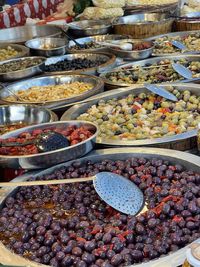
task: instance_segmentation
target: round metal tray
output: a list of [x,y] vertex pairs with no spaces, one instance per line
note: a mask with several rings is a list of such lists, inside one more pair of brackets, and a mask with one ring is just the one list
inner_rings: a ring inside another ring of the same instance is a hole
[[6,49],[8,46],[12,48],[18,52],[18,54],[14,56],[10,57],[9,57],[8,61],[10,59],[23,57],[28,56],[29,52],[29,49],[26,47],[22,45],[12,44],[1,44],[0,42],[0,49]]
[[26,26],[20,26],[11,28],[1,29],[0,32],[0,43],[4,43],[2,44],[9,43],[15,43],[22,44],[31,39],[41,37],[55,37],[60,35],[61,33],[60,28],[55,26],[49,25],[43,25],[39,26],[35,25],[30,25]]
[[5,61],[1,61],[0,64],[0,65],[5,63],[14,62],[18,62],[22,60],[29,59],[34,59],[39,58],[37,59],[42,59],[42,61],[40,64],[21,70],[4,73],[0,73],[0,80],[3,81],[15,81],[20,79],[24,79],[33,76],[42,72],[45,65],[46,58],[44,57],[24,57],[22,58],[10,59]]
[[[102,79],[99,78],[94,76],[81,74],[72,74],[70,75],[62,75],[46,76],[25,80],[9,85],[0,91],[0,98],[2,102],[7,103],[36,104],[41,105],[48,108],[59,108],[59,106],[66,105],[80,101],[93,95],[102,92],[104,88],[104,84],[102,80]],[[71,83],[74,82],[81,82],[88,83],[92,84],[93,88],[83,93],[73,97],[53,101],[39,102],[21,102],[16,101],[16,102],[7,101],[3,98],[5,98],[12,95],[10,91],[14,92],[18,92],[19,90],[23,90],[23,91],[27,90],[31,87],[36,86],[43,86],[60,84],[67,83]]]
[[[166,58],[161,57],[157,57],[134,62],[130,63],[127,63],[115,68],[110,71],[101,73],[100,76],[104,81],[107,88],[108,89],[115,89],[121,87],[127,87],[132,86],[139,87],[137,86],[142,86],[145,84],[138,84],[140,83],[134,84],[128,84],[124,83],[112,82],[106,78],[106,74],[109,72],[112,72],[122,70],[123,72],[123,68],[130,68],[138,66],[142,66],[151,65],[161,61],[162,60],[166,59],[173,60],[187,59],[189,61],[200,61],[200,55],[179,55],[181,54],[174,56],[173,55],[169,56],[164,57]],[[177,82],[181,82],[186,83],[190,82],[199,83],[200,81],[200,77],[198,78],[194,78],[190,80],[184,79],[183,77],[183,80],[177,80]]]
[[[191,35],[197,33],[199,33],[200,35],[200,31],[196,30],[197,31],[187,31],[175,32],[164,34],[159,35],[148,38],[145,39],[149,41],[154,41],[159,38],[168,37],[174,37],[178,36],[181,37]],[[170,53],[161,54],[157,54],[153,52],[152,55],[153,56],[159,57],[162,56],[169,56],[173,54],[173,55],[188,54],[192,54],[190,53],[196,54],[200,53],[200,51],[195,51],[189,52],[191,51],[181,52],[181,49],[180,52]]]
[[0,126],[6,125],[10,125],[19,123],[26,123],[30,125],[34,124],[50,122],[57,121],[58,119],[57,115],[53,112],[52,111],[45,108],[34,105],[18,105],[14,104],[16,105],[1,105],[0,108]]
[[[112,27],[112,23],[108,20],[81,20],[83,21],[78,21],[72,22],[68,24],[69,28],[69,32],[74,36],[79,37],[91,36],[96,35],[103,35],[107,34],[111,31]],[[94,26],[100,26],[96,28]]]
[[69,146],[69,147],[56,150],[48,152],[35,154],[31,155],[13,156],[0,155],[0,166],[6,168],[12,168],[17,169],[22,168],[27,170],[32,169],[40,169],[45,168],[64,162],[81,157],[91,151],[94,146],[96,138],[98,131],[96,126],[92,123],[84,121],[64,121],[66,122],[61,122],[45,123],[32,126],[25,127],[21,129],[10,132],[1,136],[1,139],[4,139],[17,136],[23,132],[31,132],[34,130],[39,129],[43,130],[47,128],[64,127],[75,125],[75,126],[79,127],[83,126],[95,133],[91,137],[86,140],[75,145]]
[[65,60],[65,59],[70,60],[76,59],[79,58],[84,59],[86,58],[90,60],[94,60],[94,61],[100,58],[104,58],[108,61],[107,62],[98,66],[91,68],[82,69],[65,71],[51,72],[45,72],[45,73],[50,75],[52,74],[56,75],[57,74],[65,74],[72,73],[72,72],[77,74],[78,73],[96,75],[101,72],[103,72],[115,67],[116,63],[116,56],[112,54],[99,52],[100,53],[78,53],[70,54],[58,57],[52,57],[47,59],[45,63],[46,67],[48,65],[57,63],[57,62]]
[[[197,130],[192,130],[185,133],[179,134],[172,136],[152,139],[132,140],[117,140],[97,138],[96,143],[100,145],[113,146],[149,146],[169,148],[173,149],[182,150],[187,150],[192,148],[196,146],[196,140]],[[117,98],[121,98],[128,95],[132,93],[135,95],[144,92],[146,93],[149,92],[145,87],[138,87],[134,89],[130,87],[132,89],[126,88],[128,89],[119,89],[114,91],[106,92],[101,95],[101,99],[106,100]],[[87,111],[91,106],[99,102],[99,100],[94,100],[90,102],[80,105],[76,105],[72,107],[65,112],[61,118],[61,120],[74,120],[80,115]],[[199,96],[200,96],[200,91],[198,86],[194,84],[179,84],[173,83],[175,84],[161,85],[161,86],[167,89],[167,88],[172,86],[176,88],[181,91],[189,90]]]
[[[200,172],[200,161],[198,156],[192,155],[188,155],[188,153],[181,152],[177,151],[173,151],[166,149],[152,148],[148,148],[124,148],[106,149],[93,151],[86,156],[78,160],[80,162],[85,162],[89,160],[96,162],[104,160],[125,160],[131,157],[142,157],[150,159],[157,157],[157,158],[169,161],[173,164],[181,164],[186,168],[192,170],[196,172]],[[185,253],[189,245],[173,253],[170,253],[159,258],[145,263],[131,265],[128,267],[173,267],[182,265],[186,257]],[[39,267],[46,266],[48,265],[42,265],[32,261],[30,261],[14,253],[9,250],[0,242],[0,263],[8,265],[17,265],[35,267]],[[63,167],[67,167],[77,160],[73,160],[74,161],[67,162],[36,173],[30,173],[24,176],[18,177],[12,181],[15,182],[24,181],[33,177],[37,177],[42,176],[47,174],[51,174],[58,169]],[[17,192],[17,188],[13,186],[13,187],[1,190],[0,203],[0,207],[2,208],[4,204],[6,197],[15,195]]]
[[140,39],[132,39],[128,38],[130,39],[124,39],[123,41],[119,41],[119,44],[126,43],[136,43],[134,44],[140,43],[147,42],[152,46],[149,48],[141,50],[137,50],[127,51],[118,49],[114,47],[109,48],[110,52],[121,58],[125,61],[142,60],[150,57],[152,54],[154,47],[154,45],[152,41],[148,41]]
[[[108,34],[106,35],[100,35],[92,36],[81,38],[76,39],[77,42],[81,44],[85,44],[89,42],[101,42],[113,40],[120,40],[129,38],[130,37],[126,35]],[[79,50],[73,49],[68,49],[68,52],[71,53],[82,53],[86,52],[90,53],[101,52],[109,52],[109,48],[103,46],[98,48],[84,49]],[[75,43],[72,41],[70,41],[68,46],[69,48],[73,48],[74,45],[75,47]]]
[[140,13],[127,16],[125,16],[118,18],[113,21],[113,25],[126,25],[135,24],[133,25],[140,24],[158,24],[162,21],[172,20],[171,19],[169,14],[155,13],[150,13],[146,12],[148,13]]

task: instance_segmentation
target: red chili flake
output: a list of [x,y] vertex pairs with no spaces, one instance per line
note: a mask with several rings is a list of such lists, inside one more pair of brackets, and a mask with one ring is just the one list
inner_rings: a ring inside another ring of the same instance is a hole
[[76,237],[76,240],[80,242],[84,242],[84,244],[87,240],[81,237]]
[[154,188],[154,192],[157,193],[159,193],[161,191],[161,187],[157,186]]
[[177,222],[177,223],[183,220],[183,218],[181,216],[175,215],[172,220],[173,221]]
[[98,226],[94,226],[94,227],[93,229],[90,233],[94,235],[102,231],[102,227]]
[[138,171],[143,171],[145,168],[145,166],[143,165],[140,166],[135,168],[137,172]]
[[192,217],[188,217],[187,216],[186,221],[190,221],[195,222],[198,220]]
[[142,175],[141,178],[143,180],[148,180],[146,179],[151,178],[151,175],[147,175],[149,174],[145,175]]
[[175,171],[176,169],[176,167],[174,166],[169,166],[168,169]]

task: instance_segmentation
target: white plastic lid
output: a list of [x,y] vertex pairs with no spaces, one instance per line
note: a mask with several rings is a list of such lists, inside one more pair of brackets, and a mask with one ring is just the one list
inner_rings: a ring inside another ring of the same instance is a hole
[[[194,248],[188,248],[186,252],[187,261],[194,267],[200,267],[200,260],[199,260],[195,257],[194,256],[192,252],[193,249],[194,251]],[[199,243],[200,245],[200,241],[198,240],[199,241],[194,243]]]

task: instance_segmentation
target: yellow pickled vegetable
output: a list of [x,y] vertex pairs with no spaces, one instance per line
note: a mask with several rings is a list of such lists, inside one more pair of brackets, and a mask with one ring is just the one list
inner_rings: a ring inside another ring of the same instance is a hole
[[81,15],[83,17],[86,19],[107,19],[117,17],[123,16],[124,14],[124,12],[122,8],[108,8],[106,9],[98,7],[87,7]]
[[125,0],[117,0],[119,1],[113,0],[92,0],[94,6],[104,8],[114,8],[121,7],[125,6]]

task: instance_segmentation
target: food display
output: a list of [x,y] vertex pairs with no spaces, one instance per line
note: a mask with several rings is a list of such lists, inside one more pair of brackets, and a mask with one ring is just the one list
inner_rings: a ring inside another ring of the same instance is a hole
[[31,125],[27,123],[22,123],[20,122],[18,123],[6,125],[1,126],[0,124],[0,135],[2,135],[11,131],[12,131],[25,127]]
[[179,101],[175,103],[158,96],[156,96],[150,93],[142,93],[135,95],[132,93],[125,97],[117,98],[119,99],[114,98],[106,101],[102,100],[88,108],[86,112],[77,117],[78,120],[85,120],[97,123],[99,127],[99,137],[104,139],[125,140],[132,140],[149,139],[165,137],[183,133],[196,128],[200,120],[200,98],[189,91],[186,90],[182,92],[171,87],[171,91],[178,97]]
[[[138,51],[147,49],[153,46],[151,45],[153,44],[148,43],[150,42],[145,42],[133,43],[130,41],[129,43],[133,44],[132,45],[132,51]],[[123,50],[121,49],[116,47],[116,49],[118,49]],[[120,43],[123,44],[123,42]]]
[[[180,35],[174,36],[166,36],[168,35],[155,39],[155,41],[154,54],[157,55],[168,54],[185,52],[198,51],[200,51],[200,32],[195,32],[197,33],[193,33],[189,34],[185,33],[185,35],[181,36]],[[171,41],[175,41],[173,40],[179,41],[184,44],[187,48],[187,49],[182,51],[171,44]]]
[[[36,144],[30,144],[26,145],[26,142],[37,140],[43,133],[47,133],[51,131],[62,134],[64,136],[68,139],[70,146],[77,144],[87,139],[93,135],[93,133],[88,130],[88,129],[84,127],[69,126],[67,127],[58,127],[47,129],[49,128],[43,129],[45,130],[37,129],[36,129],[31,132],[23,132],[18,136],[0,140],[0,155],[7,155],[11,156],[22,155],[26,155],[37,154],[41,152],[37,148]],[[10,143],[16,143],[14,142],[22,144],[25,143],[25,145],[23,146],[4,146],[4,144],[8,145]]]
[[13,60],[3,63],[0,64],[0,73],[6,73],[18,71],[27,69],[28,68],[33,67],[42,63],[44,61],[40,58],[23,58],[25,59],[17,60]]
[[[104,267],[123,266],[128,266],[149,261],[171,253],[171,255],[181,248],[200,237],[199,229],[200,217],[199,213],[200,205],[199,201],[200,179],[200,173],[193,170],[191,165],[184,166],[183,161],[175,162],[169,158],[157,156],[151,158],[146,155],[133,155],[128,156],[124,153],[115,160],[116,151],[111,156],[107,155],[96,160],[91,157],[81,160],[77,160],[70,164],[61,166],[31,178],[38,180],[65,179],[91,176],[98,172],[107,171],[120,174],[136,184],[143,191],[146,201],[147,210],[136,216],[129,216],[118,212],[106,204],[97,194],[91,182],[44,186],[20,187],[16,193],[7,197],[0,212],[1,241],[10,250],[26,258],[42,264],[53,266],[75,266],[79,267],[100,266]],[[150,152],[153,154],[155,150]]]
[[[114,83],[133,84],[140,84],[145,82],[148,83],[154,83],[171,82],[179,80],[184,80],[184,78],[179,75],[172,67],[171,65],[174,61],[175,60],[164,59],[154,64],[146,64],[145,66],[121,67],[120,69],[116,69],[116,71],[113,71],[109,72],[102,76],[103,77],[109,81]],[[200,62],[198,61],[188,61],[188,60],[184,58],[176,61],[176,62],[185,66],[193,72],[193,78],[197,78],[200,77]]]
[[66,59],[59,61],[58,62],[54,64],[50,64],[45,66],[45,71],[48,72],[53,72],[66,71],[79,70],[83,69],[92,68],[96,67],[107,62],[107,59],[105,58],[100,58],[95,60],[91,60],[86,58],[77,58],[70,60]]
[[102,45],[95,43],[97,42],[91,41],[90,42],[84,43],[84,47],[81,47],[77,45],[70,46],[69,49],[70,50],[76,50],[74,51],[78,50],[93,49],[100,48],[101,46]]
[[[41,86],[35,86],[31,87],[26,90],[20,90],[15,93],[19,98],[20,103],[21,102],[43,102],[60,100],[74,97],[84,93],[92,89],[93,85],[89,83],[79,82],[74,82],[70,83],[66,83],[53,85]],[[16,102],[16,97],[12,95],[11,95],[3,100],[11,102]]]
[[14,47],[8,46],[6,48],[2,48],[2,50],[0,47],[0,61],[3,61],[8,59],[12,57],[14,57],[18,55],[18,51],[13,48]]

